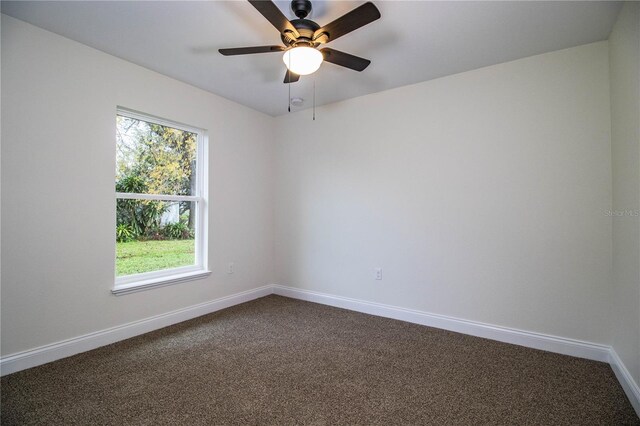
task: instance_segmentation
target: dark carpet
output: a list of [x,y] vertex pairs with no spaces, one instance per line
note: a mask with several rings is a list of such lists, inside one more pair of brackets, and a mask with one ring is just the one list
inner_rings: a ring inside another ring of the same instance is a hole
[[1,420],[3,425],[22,424],[72,425],[171,424],[310,424],[317,425],[352,424],[470,425],[485,424],[530,425],[640,425],[640,421],[624,394],[609,365],[430,328],[276,296],[270,296],[62,360],[7,376],[1,379]]

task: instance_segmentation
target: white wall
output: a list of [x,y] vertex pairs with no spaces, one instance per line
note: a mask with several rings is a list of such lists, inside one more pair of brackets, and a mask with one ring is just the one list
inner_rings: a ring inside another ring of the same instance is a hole
[[[600,42],[511,62],[358,98],[317,109],[315,123],[307,110],[276,119],[276,277],[280,284],[536,332],[606,344],[610,342],[611,262],[611,218],[605,215],[611,207],[611,163],[608,58],[607,42]],[[383,267],[383,281],[374,281],[373,269]]]
[[613,209],[623,215],[613,217],[613,346],[634,379],[636,383],[640,383],[640,218],[634,215],[640,212],[640,5],[636,2],[626,2],[615,25],[609,40],[610,54],[612,136],[613,196]]
[[[155,315],[264,285],[272,282],[273,221],[272,118],[216,96],[3,15],[2,20],[2,267],[2,354],[6,355]],[[111,294],[114,278],[114,232],[115,112],[118,105],[206,129],[210,139],[210,240],[209,261],[213,274],[207,279],[116,297]],[[224,264],[235,262],[235,274],[226,275]]]
[[[2,276],[2,356],[254,288],[272,282],[504,326],[606,344],[611,343],[611,317],[619,324],[639,316],[633,300],[612,315],[612,254],[626,249],[619,238],[612,253],[611,164],[608,43],[603,42],[550,53],[320,107],[313,123],[309,110],[274,119],[234,103],[8,17],[2,16]],[[110,295],[114,275],[113,194],[116,104],[207,129],[210,137],[210,278],[119,297]],[[635,348],[620,326],[617,349],[627,363]],[[617,164],[626,157],[614,158],[614,187],[621,191],[622,170]],[[624,300],[638,288],[617,285],[616,298]],[[619,101],[612,83],[614,140]],[[373,267],[384,267],[384,280],[373,280]],[[227,261],[237,265],[234,275],[224,274]],[[612,38],[612,62],[618,55]]]

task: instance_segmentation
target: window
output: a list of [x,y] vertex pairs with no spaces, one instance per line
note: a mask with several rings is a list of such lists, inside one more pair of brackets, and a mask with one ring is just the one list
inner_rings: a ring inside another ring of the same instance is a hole
[[204,132],[198,129],[118,108],[116,118],[116,166],[115,187],[116,217],[116,277],[113,293],[120,294],[197,278],[207,275],[206,254],[206,203],[204,186],[206,169]]

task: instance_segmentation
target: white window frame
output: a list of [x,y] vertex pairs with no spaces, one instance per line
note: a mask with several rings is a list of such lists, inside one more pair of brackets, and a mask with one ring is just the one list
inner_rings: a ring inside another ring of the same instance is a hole
[[115,202],[119,199],[134,199],[164,201],[190,201],[196,203],[195,216],[195,264],[188,266],[115,277],[115,283],[111,293],[120,295],[205,277],[211,273],[207,266],[207,227],[207,204],[208,144],[207,135],[205,130],[123,108],[118,106],[116,114],[125,117],[186,131],[197,135],[196,162],[196,193],[189,196],[179,195],[163,195],[115,192]]

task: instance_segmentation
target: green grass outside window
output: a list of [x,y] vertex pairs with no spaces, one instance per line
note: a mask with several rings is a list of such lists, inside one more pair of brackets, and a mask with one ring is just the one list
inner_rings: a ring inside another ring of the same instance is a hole
[[193,265],[195,262],[195,240],[189,239],[187,240],[135,241],[127,242],[120,242],[116,243],[116,275],[120,276],[147,272]]

